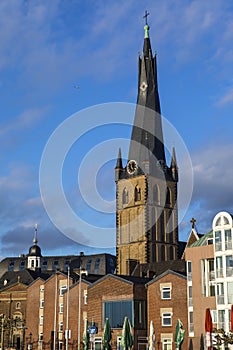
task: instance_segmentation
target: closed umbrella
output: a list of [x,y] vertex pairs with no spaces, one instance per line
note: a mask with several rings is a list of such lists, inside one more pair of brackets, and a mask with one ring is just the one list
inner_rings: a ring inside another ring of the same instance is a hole
[[130,322],[128,318],[129,317],[125,317],[123,326],[121,340],[121,344],[124,349],[125,350],[131,349],[131,348],[133,345],[133,335],[132,335]]
[[178,349],[179,350],[183,341],[184,337],[185,331],[183,328],[183,326],[182,322],[178,318],[176,325],[175,339],[176,345],[176,349]]
[[111,329],[110,325],[109,320],[110,319],[106,318],[104,329],[103,336],[103,346],[104,350],[111,350],[111,347],[110,342],[112,337],[111,333]]
[[155,338],[154,327],[153,322],[151,319],[150,326],[149,342],[149,350],[155,350]]
[[213,328],[212,319],[211,315],[210,310],[209,308],[206,309],[205,322],[205,326],[206,338],[206,342],[207,350],[211,350],[212,348],[212,334]]
[[83,338],[84,350],[87,350],[88,348],[89,340],[90,338],[88,330],[88,323],[87,319],[85,319],[84,326]]

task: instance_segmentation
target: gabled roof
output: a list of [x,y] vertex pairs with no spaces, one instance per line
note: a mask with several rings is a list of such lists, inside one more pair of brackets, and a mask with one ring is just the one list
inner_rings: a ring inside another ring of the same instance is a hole
[[201,237],[200,239],[193,243],[190,247],[204,246],[209,244],[209,239],[213,238],[213,232],[212,230],[210,231],[206,234]]
[[130,285],[139,284],[143,284],[145,285],[151,279],[147,278],[134,276],[118,275],[108,274],[99,279],[90,286],[87,288],[90,288],[105,280],[109,278],[112,278],[118,281],[124,282]]
[[163,273],[159,275],[154,278],[149,282],[146,285],[146,287],[162,278],[170,274],[171,274],[178,277],[179,278],[187,279],[186,274],[179,273],[175,271],[171,270],[168,270]]
[[6,286],[10,286],[15,284],[19,282],[19,280],[22,284],[29,285],[35,280],[39,277],[43,279],[43,280],[47,280],[51,275],[51,273],[42,273],[38,271],[28,270],[30,269],[25,269],[21,271],[8,271],[4,273],[0,279],[0,290],[5,288]]

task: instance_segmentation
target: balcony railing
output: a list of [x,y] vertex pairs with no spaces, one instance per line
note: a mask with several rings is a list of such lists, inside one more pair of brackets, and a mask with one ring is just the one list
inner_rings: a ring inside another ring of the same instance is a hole
[[209,278],[210,282],[211,281],[215,280],[215,271],[213,270],[214,271],[210,271]]
[[218,295],[217,298],[217,304],[224,304],[224,295]]
[[216,277],[219,278],[223,277],[223,268],[220,268],[216,269]]
[[216,242],[215,245],[215,251],[221,251],[222,249],[222,242]]
[[193,299],[192,298],[188,298],[188,306],[193,306]]
[[226,277],[230,277],[233,276],[233,267],[229,266],[231,267],[227,267],[226,270]]
[[225,244],[225,250],[232,250],[232,240],[228,241],[226,241]]

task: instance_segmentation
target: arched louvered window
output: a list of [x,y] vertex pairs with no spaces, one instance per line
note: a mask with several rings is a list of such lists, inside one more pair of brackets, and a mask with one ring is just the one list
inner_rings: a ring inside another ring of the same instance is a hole
[[126,188],[123,189],[122,198],[122,202],[123,204],[127,204],[128,202],[128,192]]
[[156,221],[155,208],[152,208],[151,215],[151,227],[152,237],[152,241],[155,241],[156,239]]
[[142,200],[141,199],[141,188],[137,185],[136,184],[134,193],[135,195],[135,202],[138,201]]
[[169,188],[167,186],[166,199],[166,204],[167,206],[171,206],[171,192]]
[[160,203],[160,197],[159,186],[157,185],[156,184],[153,188],[153,202],[156,203]]

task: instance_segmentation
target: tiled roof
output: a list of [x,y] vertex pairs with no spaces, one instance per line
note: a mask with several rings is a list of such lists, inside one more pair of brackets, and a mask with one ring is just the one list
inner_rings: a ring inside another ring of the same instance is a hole
[[212,230],[210,231],[206,234],[202,236],[201,237],[201,238],[192,244],[191,247],[194,247],[207,245],[207,241],[208,239],[213,237],[213,232]]

